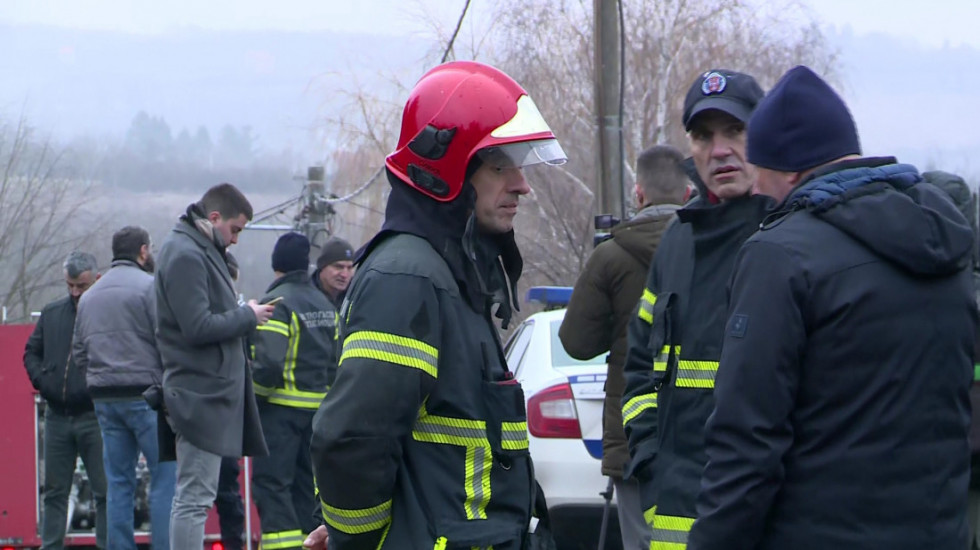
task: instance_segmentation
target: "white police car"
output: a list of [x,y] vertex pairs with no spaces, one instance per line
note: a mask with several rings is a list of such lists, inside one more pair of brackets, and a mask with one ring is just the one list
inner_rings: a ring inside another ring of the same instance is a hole
[[[570,358],[561,344],[558,333],[572,289],[568,287],[535,287],[528,290],[527,301],[545,304],[550,309],[530,316],[513,333],[504,346],[509,367],[524,389],[527,408],[530,453],[534,462],[536,476],[545,493],[559,548],[596,548],[605,500],[601,493],[607,489],[608,479],[601,474],[603,398],[607,367],[604,354],[583,362]],[[606,548],[622,548],[614,506],[607,527]]]

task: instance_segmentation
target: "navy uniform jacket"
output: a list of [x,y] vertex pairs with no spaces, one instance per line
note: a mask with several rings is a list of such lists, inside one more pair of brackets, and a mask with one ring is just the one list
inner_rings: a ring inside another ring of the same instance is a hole
[[957,550],[967,547],[967,512],[969,399],[977,315],[969,266],[973,234],[967,222],[940,190],[922,181],[915,168],[889,159],[860,159],[826,167],[796,189],[781,208],[741,250],[732,281],[730,315],[715,390],[716,407],[706,427],[707,462],[688,548],[692,550],[928,549]]

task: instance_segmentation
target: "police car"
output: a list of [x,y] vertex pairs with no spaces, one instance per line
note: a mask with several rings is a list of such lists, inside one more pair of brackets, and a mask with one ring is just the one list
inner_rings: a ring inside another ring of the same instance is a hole
[[[583,362],[570,358],[561,344],[558,333],[572,289],[568,287],[534,287],[528,290],[527,301],[545,304],[546,311],[532,315],[516,328],[504,347],[509,368],[522,385],[526,400],[530,453],[534,462],[536,476],[545,493],[559,548],[596,548],[601,520],[606,502],[602,494],[607,489],[608,479],[601,474],[603,398],[607,367],[604,354]],[[614,506],[610,511],[607,533],[606,548],[621,548]]]

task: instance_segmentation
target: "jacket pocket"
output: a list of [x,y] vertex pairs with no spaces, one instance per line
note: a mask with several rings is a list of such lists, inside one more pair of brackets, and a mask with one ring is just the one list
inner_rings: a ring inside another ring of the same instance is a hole
[[433,546],[434,550],[467,549],[494,550],[519,550],[526,529],[517,524],[498,519],[487,519],[485,520],[455,521],[446,521],[437,526],[438,535]]

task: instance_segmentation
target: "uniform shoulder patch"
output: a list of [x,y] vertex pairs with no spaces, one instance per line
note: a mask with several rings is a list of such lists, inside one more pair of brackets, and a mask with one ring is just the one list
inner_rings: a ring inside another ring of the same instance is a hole
[[732,337],[741,338],[745,336],[749,319],[748,315],[740,314],[735,314],[730,318],[728,334]]

